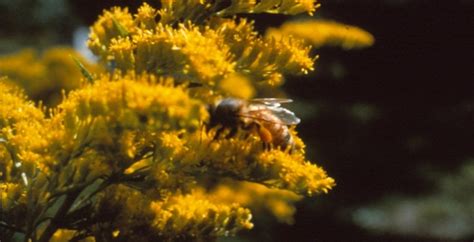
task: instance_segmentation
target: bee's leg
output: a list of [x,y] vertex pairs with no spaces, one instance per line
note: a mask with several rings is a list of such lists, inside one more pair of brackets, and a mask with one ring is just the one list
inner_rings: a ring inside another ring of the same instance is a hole
[[226,138],[230,138],[235,136],[237,134],[238,128],[237,128],[233,127],[235,128],[230,129],[229,133],[226,135]]
[[[260,136],[261,123],[253,122],[246,125],[244,125],[243,124],[242,129],[249,132],[245,132],[244,139],[250,138],[249,137],[251,133],[255,133],[259,135]],[[262,140],[263,149],[265,150],[267,149],[266,144],[266,142]]]
[[204,132],[208,133],[209,129],[207,129],[208,125],[203,122],[200,119],[199,124],[199,145],[203,144],[202,143],[203,132]]
[[244,137],[242,138],[246,139],[249,138],[250,134],[253,132],[258,133],[258,123],[250,123],[246,124],[243,124],[241,125],[242,129],[243,130],[248,132],[244,132]]
[[266,142],[262,142],[263,146],[263,150],[267,151],[271,150],[271,144]]
[[295,144],[293,138],[289,132],[287,132],[285,136],[285,142],[282,142],[281,147],[280,147],[283,151],[287,151],[290,154],[292,154],[295,148]]
[[294,145],[290,145],[292,146],[288,147],[288,152],[289,154],[293,154],[294,150],[295,150]]
[[214,135],[213,140],[215,140],[220,137],[221,133],[224,131],[224,127],[220,126],[222,127],[217,128],[217,129]]
[[270,131],[261,124],[259,123],[255,123],[255,127],[258,134],[263,144],[263,149],[266,150],[271,150],[272,146],[273,137]]

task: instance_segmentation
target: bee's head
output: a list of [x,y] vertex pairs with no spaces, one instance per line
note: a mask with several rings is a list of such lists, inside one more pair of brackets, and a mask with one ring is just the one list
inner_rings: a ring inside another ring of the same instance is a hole
[[219,101],[216,105],[212,105],[207,108],[210,114],[210,127],[213,127],[217,125],[228,126],[226,127],[232,126],[236,126],[239,121],[239,113],[242,108],[245,104],[243,100],[232,98],[226,98]]

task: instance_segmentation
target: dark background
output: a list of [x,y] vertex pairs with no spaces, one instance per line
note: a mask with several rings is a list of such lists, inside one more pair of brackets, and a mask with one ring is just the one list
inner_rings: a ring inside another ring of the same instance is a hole
[[[315,74],[304,78],[291,76],[284,87],[289,96],[299,102],[311,106],[310,110],[296,106],[294,111],[301,113],[303,120],[297,129],[308,147],[308,156],[335,178],[338,185],[329,194],[307,199],[299,203],[294,225],[275,224],[257,217],[255,230],[242,234],[243,238],[254,241],[472,241],[474,233],[474,223],[472,233],[449,238],[438,237],[427,234],[408,233],[386,230],[373,230],[359,226],[353,218],[353,212],[360,208],[373,205],[394,194],[408,199],[429,196],[437,192],[437,180],[448,174],[456,174],[467,161],[474,159],[474,87],[473,83],[474,15],[474,1],[423,1],[419,0],[363,1],[322,1],[322,8],[316,12],[315,16],[361,27],[372,33],[376,40],[375,45],[367,49],[346,51],[333,47],[316,49],[314,53],[320,55]],[[44,47],[53,44],[67,44],[75,27],[92,24],[105,7],[128,4],[133,9],[140,5],[142,1],[70,1],[44,21],[32,8],[49,1],[20,0],[15,4],[0,0],[0,51],[5,53],[24,46]],[[253,16],[259,29],[280,24],[289,18],[284,16],[268,15]],[[468,216],[474,216],[474,210],[467,210]],[[29,19],[23,16],[36,16]],[[474,191],[465,191],[468,195]]]
[[[443,238],[421,234],[406,234],[395,231],[369,231],[356,226],[351,218],[352,209],[366,206],[394,194],[409,198],[427,196],[436,191],[436,179],[427,179],[427,173],[434,171],[439,175],[455,173],[474,153],[474,86],[473,82],[474,16],[474,5],[467,1],[397,1],[322,1],[322,8],[315,15],[364,28],[375,36],[375,45],[364,50],[346,51],[335,48],[323,48],[316,51],[320,56],[314,77],[288,81],[285,86],[289,96],[317,105],[316,114],[304,119],[299,127],[300,135],[307,143],[310,156],[336,179],[337,185],[329,194],[299,203],[295,226],[279,226],[271,233],[278,233],[272,239],[277,241],[324,241],[471,241],[474,237],[474,223],[471,234],[453,238]],[[469,216],[474,217],[474,210],[468,210]]]
[[[322,205],[316,210],[317,220],[305,212],[309,204],[304,202],[296,217],[296,226],[279,228],[281,241],[288,241],[297,234],[304,241],[350,241],[432,241],[438,239],[413,235],[409,236],[382,234],[373,234],[357,228],[347,219],[343,218],[351,208],[372,203],[384,196],[397,193],[409,196],[422,196],[434,189],[434,184],[421,175],[425,169],[435,169],[449,174],[454,172],[469,157],[473,157],[474,131],[474,120],[473,49],[474,45],[473,4],[452,1],[442,4],[437,1],[405,1],[398,3],[359,3],[355,1],[339,1],[335,3],[324,3],[321,12],[324,17],[363,27],[375,36],[376,41],[373,47],[359,51],[346,52],[335,49],[323,49],[319,51],[323,63],[319,69],[322,73],[311,81],[304,81],[312,87],[303,88],[297,83],[288,82],[288,94],[323,103],[322,110],[312,120],[303,120],[301,135],[304,140],[314,140],[317,160],[336,179],[338,186],[327,196],[317,198]],[[372,118],[362,120],[352,117],[347,111],[356,103],[366,105],[372,109]],[[323,68],[332,62],[339,62],[344,66],[346,75],[340,80],[324,72],[330,68]]]

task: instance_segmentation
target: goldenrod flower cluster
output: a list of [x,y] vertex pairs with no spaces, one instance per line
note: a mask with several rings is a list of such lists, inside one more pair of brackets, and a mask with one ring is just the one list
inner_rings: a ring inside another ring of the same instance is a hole
[[[105,12],[93,26],[89,45],[93,52],[101,57],[102,61],[112,61],[117,68],[123,71],[133,70],[138,73],[144,72],[168,76],[172,76],[176,81],[181,82],[185,81],[199,83],[213,88],[219,85],[220,81],[237,74],[256,82],[265,82],[273,85],[280,84],[284,74],[304,74],[313,69],[313,59],[309,57],[309,47],[304,46],[301,41],[294,39],[285,39],[281,40],[267,39],[257,35],[252,23],[244,19],[230,19],[218,17],[222,11],[235,13],[244,12],[251,12],[252,4],[244,7],[242,3],[247,1],[234,1],[230,7],[219,12],[207,13],[207,19],[203,20],[203,15],[207,12],[198,12],[198,8],[213,9],[217,7],[219,1],[165,1],[164,8],[158,11],[146,4],[139,8],[137,14],[133,15],[126,9],[116,8]],[[280,5],[275,1],[261,1],[257,12],[268,11],[287,11],[294,12],[302,6],[303,1],[296,1],[295,9],[290,10],[290,3]],[[175,19],[167,14],[178,12]],[[181,14],[186,21],[178,21]],[[190,6],[179,2],[192,2]],[[304,1],[307,6],[311,1]]]
[[284,23],[280,28],[269,28],[266,33],[266,37],[272,37],[276,39],[288,38],[288,36],[293,36],[305,40],[306,43],[315,47],[326,46],[337,46],[346,49],[353,49],[369,47],[374,44],[374,37],[368,32],[358,27],[327,20],[314,20],[294,21]]
[[[264,0],[260,1],[234,0],[225,6],[222,1],[192,0],[161,1],[161,10],[145,4],[134,15],[125,8],[106,10],[91,28],[89,46],[100,58],[101,69],[79,64],[84,78],[75,77],[70,86],[63,84],[63,101],[51,108],[33,104],[14,83],[22,83],[13,77],[0,79],[0,230],[4,240],[19,237],[38,242],[71,240],[100,241],[212,241],[221,236],[233,235],[240,230],[252,228],[252,212],[267,211],[283,222],[292,223],[293,203],[305,196],[328,192],[336,183],[322,169],[305,159],[305,146],[292,126],[288,128],[295,145],[287,149],[264,145],[261,137],[255,132],[236,127],[236,132],[208,125],[212,114],[209,110],[216,100],[229,96],[245,99],[253,98],[262,83],[272,86],[280,85],[286,74],[304,74],[313,69],[313,58],[309,56],[310,49],[303,42],[293,38],[275,39],[262,37],[254,29],[252,22],[234,16],[238,13],[254,13],[295,14],[305,12],[312,14],[318,6],[313,0]],[[26,79],[43,81],[44,74],[33,74]],[[230,190],[235,193],[234,199],[225,198]]]
[[0,57],[0,75],[9,77],[14,82],[25,90],[26,94],[31,98],[35,100],[41,100],[48,105],[55,105],[60,102],[61,96],[61,90],[71,90],[79,87],[82,75],[74,61],[73,57],[83,63],[86,68],[92,72],[98,72],[101,67],[90,63],[71,48],[65,47],[56,47],[47,49],[40,53],[33,49],[25,49],[21,51]]
[[280,222],[291,224],[294,222],[293,216],[296,211],[295,207],[292,204],[302,199],[302,196],[288,190],[271,188],[267,186],[252,182],[239,181],[228,179],[224,179],[213,189],[207,195],[212,199],[228,203],[237,203],[250,208],[254,212],[257,214],[269,214],[276,218]]

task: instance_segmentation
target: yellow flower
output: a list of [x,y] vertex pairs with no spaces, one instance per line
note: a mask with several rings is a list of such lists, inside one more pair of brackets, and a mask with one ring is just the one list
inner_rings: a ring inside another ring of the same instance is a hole
[[[259,1],[253,0],[219,0],[215,1],[209,0],[161,0],[161,4],[162,8],[158,11],[161,18],[160,22],[164,24],[168,24],[172,25],[180,21],[188,21],[197,22],[202,21],[206,18],[214,15],[224,17],[242,13],[263,13],[284,14],[293,15],[306,12],[311,15],[312,15],[319,6],[316,0],[263,0]],[[226,6],[223,10],[222,6]]]
[[[89,44],[94,52],[102,57],[102,61],[113,61],[118,69],[124,72],[134,69],[137,74],[145,72],[155,75],[171,76],[179,82],[196,83],[218,90],[222,87],[219,83],[233,75],[239,75],[254,82],[265,82],[275,86],[281,84],[283,80],[283,75],[290,74],[305,74],[313,69],[313,63],[314,59],[309,57],[310,48],[301,42],[294,39],[275,40],[262,38],[253,28],[253,23],[249,23],[244,18],[239,21],[235,19],[210,18],[208,26],[199,26],[190,21],[167,25],[166,11],[176,12],[191,11],[187,5],[174,5],[178,2],[167,2],[160,11],[165,17],[158,22],[152,22],[151,18],[147,17],[149,23],[143,24],[141,18],[145,18],[156,11],[149,6],[143,5],[132,20],[126,18],[124,25],[133,30],[126,35],[115,34],[105,38],[97,38],[102,33],[92,34]],[[305,1],[286,1],[281,5],[270,1],[270,5],[257,5],[256,9],[265,9],[271,6],[285,11],[307,5]],[[113,28],[108,32],[113,32],[117,27],[111,24],[107,25],[103,24],[104,19],[110,19],[110,12],[105,12],[103,16],[96,24],[102,26],[97,31],[102,31],[102,28]],[[206,9],[210,3],[193,2],[198,6]],[[198,13],[198,8],[192,9],[192,13]],[[129,25],[133,19],[135,25]],[[121,12],[115,8],[114,12]],[[96,27],[91,30],[96,31]]]
[[24,88],[27,93],[36,98],[38,94],[44,92],[44,90],[48,90],[52,85],[49,80],[45,79],[47,70],[45,66],[38,61],[37,54],[33,49],[26,49],[17,53],[4,56],[0,57],[0,70],[2,74],[7,76],[14,82],[18,85]]
[[33,102],[27,101],[25,96],[22,90],[10,82],[9,82],[7,78],[0,78],[0,127],[4,127],[15,123],[29,120],[34,121],[38,121],[43,120],[44,116],[40,109],[36,108]]
[[90,37],[88,43],[89,48],[96,54],[107,60],[107,48],[112,39],[120,36],[124,37],[131,33],[135,30],[135,23],[131,14],[129,13],[127,8],[114,7],[109,11],[104,11],[103,13],[91,28],[91,32]]
[[159,24],[154,32],[145,31],[135,35],[133,39],[136,44],[136,71],[139,73],[144,71],[172,76],[176,79],[183,82],[185,81],[196,82],[212,86],[227,74],[233,72],[234,66],[229,49],[223,42],[222,39],[217,32],[210,29],[202,32],[198,27],[191,25],[179,25],[178,29],[174,29],[170,26],[166,26]]
[[[107,167],[113,172],[128,168],[138,162],[147,150],[151,152],[153,144],[161,137],[162,141],[166,136],[161,136],[165,130],[197,130],[203,118],[204,108],[201,102],[190,97],[184,88],[180,86],[173,86],[172,80],[164,78],[158,79],[150,75],[129,75],[103,76],[91,84],[68,94],[64,102],[58,106],[51,122],[56,123],[64,129],[64,133],[57,139],[62,142],[62,148],[72,152],[86,145],[100,151],[96,153],[83,153],[92,155],[76,162],[84,168],[82,178],[75,178],[80,180],[107,174]],[[99,150],[110,149],[116,151],[112,153],[104,153]]]
[[[171,140],[162,144],[156,148],[162,151],[157,154],[162,154],[158,160],[164,160],[171,161],[176,170],[191,173],[198,171],[214,172],[218,175],[230,175],[242,179],[254,181],[275,188],[286,189],[301,194],[312,195],[318,193],[327,193],[335,184],[333,179],[327,176],[323,169],[305,160],[304,155],[304,146],[299,138],[294,136],[297,149],[291,153],[277,149],[265,150],[259,137],[246,131],[241,131],[233,137],[224,138],[226,133],[220,138],[215,138],[215,129],[208,131],[202,130],[191,133],[174,133]],[[171,160],[165,157],[173,157]]]
[[[18,183],[9,182],[5,182],[1,181],[0,184],[0,203],[1,221],[9,226],[14,226],[20,228],[25,225],[29,221],[25,221],[25,217],[26,217],[28,213],[26,205],[29,198],[29,194],[27,194],[24,184],[22,184],[19,180]],[[10,231],[7,229],[2,229],[2,238],[8,239],[8,235]]]
[[265,181],[269,186],[287,189],[300,193],[305,193],[309,196],[319,193],[327,193],[335,184],[334,179],[330,178],[323,169],[305,160],[303,155],[301,153],[289,154],[276,149],[259,154],[256,158],[262,172],[272,174],[269,176],[277,178],[275,179]]
[[135,57],[133,54],[135,48],[136,48],[128,36],[123,38],[111,39],[110,44],[108,48],[108,58],[112,59],[120,70],[135,70]]
[[135,17],[136,26],[143,29],[154,29],[156,25],[156,21],[155,20],[158,14],[158,11],[146,3],[142,3],[144,4],[139,8],[137,13]]
[[64,119],[66,127],[72,129],[77,120],[84,120],[101,116],[106,117],[108,123],[117,122],[123,127],[128,128],[145,128],[151,131],[162,129],[177,129],[182,128],[195,129],[199,125],[202,106],[200,102],[191,98],[183,87],[180,86],[174,87],[171,79],[162,78],[158,79],[151,75],[139,75],[129,74],[122,76],[118,75],[110,77],[109,75],[103,76],[91,85],[70,93],[65,101],[58,106],[58,118]]
[[261,213],[271,213],[278,221],[290,224],[294,223],[293,216],[297,209],[292,204],[302,199],[303,197],[292,192],[285,190],[270,188],[260,184],[248,182],[243,182],[233,181],[229,179],[224,180],[220,181],[218,185],[208,193],[208,197],[213,200],[228,203],[237,203],[243,206],[248,207],[252,210],[252,213],[258,216],[263,214]]
[[[21,169],[29,176],[35,172],[36,167],[40,167],[44,172],[48,172],[45,166],[49,163],[47,156],[43,156],[44,150],[48,144],[46,138],[48,132],[43,128],[46,124],[44,113],[31,102],[26,100],[22,91],[14,86],[5,82],[0,79],[0,138],[3,142],[0,142],[9,152],[9,162],[14,162],[16,166],[21,166]],[[12,163],[6,166],[11,167]],[[16,173],[18,177],[21,173]]]
[[36,51],[32,49],[26,49],[16,53],[0,57],[0,73],[7,75],[12,82],[25,89],[26,94],[30,97],[36,100],[42,100],[45,104],[53,106],[59,103],[61,90],[68,91],[79,87],[83,77],[78,67],[74,61],[74,58],[80,61],[90,73],[95,73],[103,71],[100,67],[92,64],[87,61],[72,49],[67,47],[55,47],[46,50],[40,54]]
[[209,236],[226,236],[234,234],[241,229],[251,229],[254,225],[250,222],[251,215],[249,210],[238,206],[237,204],[217,203],[206,199],[206,195],[199,190],[187,195],[178,195],[172,196],[161,202],[151,202],[151,209],[155,211],[156,215],[152,225],[165,235],[172,238],[176,236],[188,236],[195,239],[200,237],[205,238]]
[[247,77],[254,82],[265,82],[274,86],[282,84],[284,74],[306,74],[313,69],[313,58],[309,57],[310,48],[306,46],[300,41],[293,39],[280,39],[282,40],[267,39],[259,37],[253,28],[253,23],[250,23],[243,19],[238,22],[235,20],[223,20],[215,19],[211,24],[220,34],[225,39],[226,44],[230,46],[230,50],[236,60],[236,70],[242,75]]
[[199,19],[204,17],[206,13],[209,14],[210,9],[215,9],[219,2],[218,0],[213,2],[208,0],[161,0],[162,8],[158,10],[160,18],[160,22],[163,24],[167,24],[172,25],[177,23],[181,21],[185,22],[189,20],[194,22]]
[[239,13],[260,13],[267,12],[265,13],[284,14],[293,15],[301,13],[306,12],[311,15],[319,6],[319,4],[316,4],[317,0],[265,0],[259,1],[251,0],[253,1],[243,0],[233,0],[230,6],[219,12],[218,15],[222,16],[231,15]]
[[25,202],[25,194],[23,188],[20,184],[10,183],[0,183],[0,203],[2,210],[2,212],[7,211],[18,205],[16,204],[22,203],[20,202]]
[[[102,220],[107,219],[107,228],[99,226],[92,226],[91,230],[96,234],[106,237],[112,237],[128,241],[153,241],[158,238],[159,231],[155,231],[151,224],[155,216],[154,210],[150,209],[151,199],[145,194],[128,186],[120,185],[111,185],[98,195],[97,200],[94,206],[94,215],[96,219]],[[146,233],[136,233],[137,229],[148,232]]]
[[256,91],[255,89],[249,80],[244,76],[237,74],[233,74],[222,80],[219,85],[219,89],[222,90],[222,91],[225,96],[234,97],[246,100],[248,100],[254,97]]
[[362,48],[371,46],[374,42],[374,37],[368,32],[358,27],[348,25],[326,20],[307,20],[303,21],[297,21],[284,23],[279,29],[272,28],[268,29],[266,34],[267,38],[272,37],[276,39],[286,39],[288,35],[305,40],[307,44],[310,44],[315,47],[326,46],[324,45],[338,46],[347,49]]
[[[60,229],[56,231],[50,241],[51,242],[61,242],[68,241],[74,238],[74,236],[78,235],[78,231],[74,230],[64,229]],[[94,242],[96,241],[94,237],[90,236],[80,240],[82,242]]]
[[[336,183],[325,171],[305,158],[305,146],[292,126],[288,129],[294,141],[294,150],[267,147],[255,131],[236,126],[236,133],[224,127],[209,127],[210,107],[219,99],[230,96],[243,99],[250,99],[282,84],[286,75],[306,74],[313,69],[314,58],[310,57],[310,48],[308,44],[295,38],[267,38],[257,33],[253,23],[244,18],[230,17],[239,13],[312,14],[319,5],[313,0],[162,0],[158,10],[145,3],[134,13],[117,7],[103,13],[92,27],[88,44],[93,52],[99,56],[101,65],[110,67],[106,74],[101,67],[87,66],[78,68],[71,57],[69,63],[64,54],[74,52],[62,48],[46,51],[39,59],[32,50],[0,60],[0,71],[7,70],[11,78],[0,81],[0,205],[7,221],[25,232],[24,240],[52,241],[75,240],[85,235],[87,241],[103,240],[132,241],[164,241],[183,240],[214,241],[219,236],[235,235],[236,231],[253,228],[251,210],[273,214],[280,221],[291,223],[295,210],[293,203],[305,196],[328,192]],[[27,93],[40,96],[47,90],[63,96],[62,102],[53,108],[47,109],[28,100],[13,81],[27,89]]]

